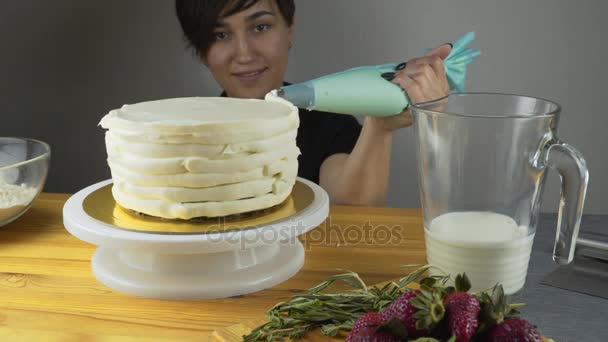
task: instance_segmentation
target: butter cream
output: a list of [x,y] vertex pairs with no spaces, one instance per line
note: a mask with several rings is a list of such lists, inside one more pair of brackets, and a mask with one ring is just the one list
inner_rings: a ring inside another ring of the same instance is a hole
[[160,100],[126,105],[111,111],[101,119],[100,125],[107,130],[105,138],[108,161],[114,183],[111,191],[117,203],[126,208],[150,215],[170,219],[189,219],[197,217],[212,217],[236,214],[263,209],[279,204],[289,195],[297,177],[299,149],[296,145],[297,129],[299,125],[298,109],[288,102],[278,97],[268,97],[264,100],[225,98],[192,97]]

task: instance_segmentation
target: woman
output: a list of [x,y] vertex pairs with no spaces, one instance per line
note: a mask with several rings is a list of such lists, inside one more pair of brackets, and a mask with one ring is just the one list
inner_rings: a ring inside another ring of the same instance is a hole
[[[265,94],[284,85],[283,79],[288,63],[288,52],[293,43],[295,24],[295,0],[176,0],[176,12],[186,39],[223,89],[225,96],[241,98],[264,98]],[[300,126],[298,130],[297,144],[301,151],[298,175],[318,183],[328,192],[332,203],[352,205],[384,205],[388,185],[392,135],[395,130],[413,124],[409,109],[396,116],[386,118],[366,117],[362,126],[351,116],[300,110]],[[402,87],[414,103],[429,101],[447,95],[449,90],[442,60],[451,52],[451,44],[444,44],[421,57],[413,59],[399,65],[394,74],[382,75]]]

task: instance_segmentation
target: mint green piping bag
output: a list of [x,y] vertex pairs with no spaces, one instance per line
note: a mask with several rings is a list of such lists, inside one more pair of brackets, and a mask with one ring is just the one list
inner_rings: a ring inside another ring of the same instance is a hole
[[[312,80],[283,87],[278,90],[278,96],[290,101],[297,107],[327,112],[356,115],[381,116],[389,116],[401,113],[408,105],[408,97],[398,85],[384,79],[381,75],[388,72],[394,72],[398,62],[380,65],[362,66],[323,76]],[[444,61],[447,79],[451,91],[462,92],[465,85],[467,65],[480,55],[480,51],[466,47],[475,39],[475,32],[469,32],[454,42],[452,50]]]

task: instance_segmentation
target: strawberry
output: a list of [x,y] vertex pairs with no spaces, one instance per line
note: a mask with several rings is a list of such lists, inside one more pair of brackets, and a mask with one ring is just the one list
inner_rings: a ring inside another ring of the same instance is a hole
[[519,313],[518,308],[526,305],[524,304],[511,304],[508,297],[504,293],[502,285],[498,284],[493,289],[491,295],[486,292],[481,293],[479,298],[481,307],[481,311],[479,315],[479,323],[478,333],[482,336],[486,336],[488,331],[491,329],[507,320],[518,318]]
[[392,318],[396,318],[402,321],[406,328],[409,337],[415,338],[415,337],[427,335],[428,331],[424,329],[419,331],[416,327],[417,320],[413,315],[419,310],[412,305],[411,300],[417,297],[419,291],[415,290],[413,291],[405,292],[393,302],[379,313],[386,322],[387,321]]
[[429,335],[431,329],[442,320],[445,311],[442,303],[440,294],[427,287],[423,287],[422,290],[414,290],[406,292],[399,297],[385,308],[380,314],[385,321],[395,318],[401,321],[404,325],[407,331],[407,337],[414,338]]
[[377,312],[371,311],[360,317],[354,324],[349,334],[346,339],[346,342],[397,342],[402,340],[400,338],[386,331],[378,331],[378,329],[384,322],[381,315]]
[[484,339],[485,342],[493,342],[497,341],[504,342],[542,342],[543,340],[541,335],[534,325],[525,320],[517,318],[508,319],[499,324],[493,326],[487,333]]
[[471,294],[462,291],[452,293],[445,297],[444,303],[448,319],[448,324],[451,335],[456,337],[456,342],[466,342],[470,341],[471,337],[475,334],[479,324],[478,315],[481,309],[480,304],[477,298]]

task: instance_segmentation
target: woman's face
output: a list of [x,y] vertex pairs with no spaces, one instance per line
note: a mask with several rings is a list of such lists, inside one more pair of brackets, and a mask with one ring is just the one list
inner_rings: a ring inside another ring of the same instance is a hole
[[288,53],[291,43],[293,32],[293,25],[289,27],[280,12],[274,0],[260,0],[256,4],[245,10],[228,17],[221,18],[214,32],[214,41],[209,48],[205,61],[213,76],[230,97],[245,98],[263,98],[266,93],[283,85],[283,78],[288,64]]

